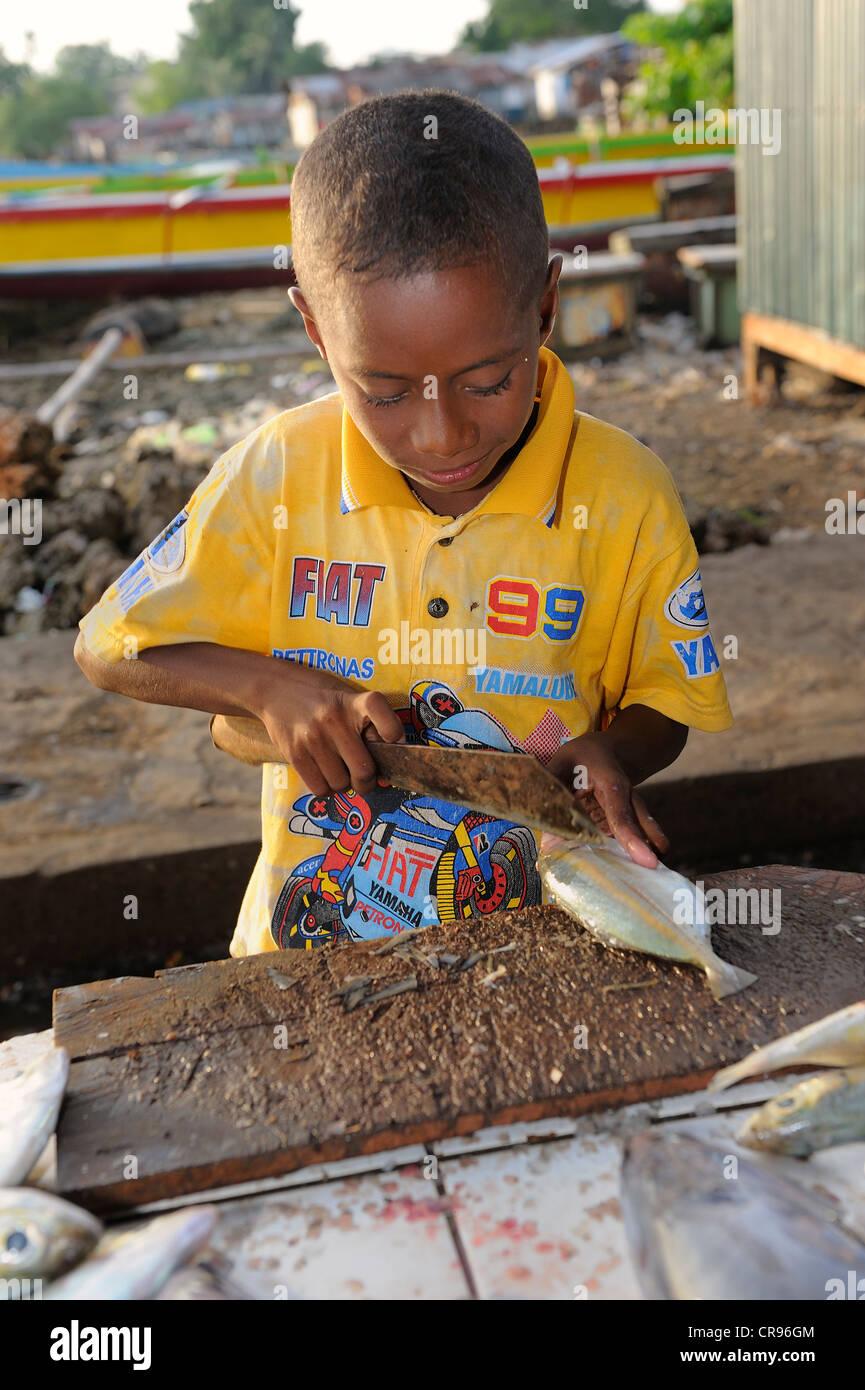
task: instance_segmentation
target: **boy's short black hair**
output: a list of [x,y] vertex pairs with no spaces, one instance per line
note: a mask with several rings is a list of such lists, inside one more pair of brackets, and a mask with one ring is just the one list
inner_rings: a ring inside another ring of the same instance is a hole
[[315,313],[325,302],[337,276],[396,277],[493,261],[508,292],[521,306],[541,297],[549,263],[549,238],[536,171],[528,147],[505,121],[473,100],[449,91],[429,89],[377,97],[345,112],[330,123],[305,151],[295,170],[291,193],[293,260],[298,284]]

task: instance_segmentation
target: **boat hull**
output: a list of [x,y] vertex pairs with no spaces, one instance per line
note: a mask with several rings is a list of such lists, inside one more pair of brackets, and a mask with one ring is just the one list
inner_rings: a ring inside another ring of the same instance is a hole
[[[197,289],[290,283],[290,183],[265,187],[214,189],[203,184],[185,190],[104,195],[82,194],[0,199],[0,297],[60,296],[74,298],[110,293],[185,292]],[[567,170],[539,170],[539,180],[547,222],[552,226],[585,229],[585,240],[573,244],[596,245],[609,228],[659,216],[659,183],[665,176],[726,170],[733,166],[729,156],[711,156],[568,166]]]

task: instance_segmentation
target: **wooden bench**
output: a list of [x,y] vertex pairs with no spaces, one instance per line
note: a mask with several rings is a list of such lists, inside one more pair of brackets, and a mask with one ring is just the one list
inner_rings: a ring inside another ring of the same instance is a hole
[[735,242],[737,222],[735,214],[715,217],[632,225],[614,230],[609,239],[610,250],[621,254],[633,252],[646,256],[646,266],[642,281],[640,307],[655,310],[687,310],[690,298],[688,281],[677,253],[682,247]]
[[573,359],[614,356],[633,347],[635,339],[636,311],[640,279],[646,259],[637,253],[590,252],[585,256],[566,256],[559,284],[559,309],[549,346],[561,357]]
[[676,253],[690,283],[691,301],[691,312],[696,324],[697,340],[701,347],[725,346],[738,342],[740,334],[740,319],[737,301],[737,269],[740,253],[738,246],[726,244],[711,244],[702,246],[684,246]]

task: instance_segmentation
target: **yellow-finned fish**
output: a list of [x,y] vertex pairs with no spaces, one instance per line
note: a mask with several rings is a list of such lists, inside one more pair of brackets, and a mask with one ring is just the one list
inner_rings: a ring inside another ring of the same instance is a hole
[[821,1149],[865,1139],[865,1067],[831,1071],[805,1080],[771,1099],[747,1119],[737,1136],[738,1141],[751,1148],[804,1158]]
[[865,1063],[865,1001],[860,1001],[757,1049],[742,1060],[716,1073],[709,1084],[709,1090],[720,1090],[749,1077],[763,1073],[810,1063],[831,1066],[853,1066]]
[[719,958],[713,950],[701,891],[690,881],[660,864],[654,870],[638,865],[613,839],[602,845],[576,843],[544,835],[536,861],[542,882],[559,907],[571,914],[604,945],[618,949],[633,950],[702,967],[716,1000],[747,987],[758,977]]

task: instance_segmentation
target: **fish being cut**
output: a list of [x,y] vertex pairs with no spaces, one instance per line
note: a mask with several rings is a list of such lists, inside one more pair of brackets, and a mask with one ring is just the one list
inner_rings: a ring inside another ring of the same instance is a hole
[[755,982],[756,975],[722,960],[713,950],[702,891],[688,880],[660,864],[652,870],[636,864],[613,839],[602,845],[578,844],[544,835],[536,861],[542,882],[557,906],[565,910],[607,947],[636,951],[697,965],[704,970],[715,999],[738,991]]
[[825,1300],[840,1283],[846,1288],[849,1270],[865,1270],[865,1244],[840,1224],[835,1209],[806,1189],[752,1162],[697,1139],[662,1128],[640,1133],[627,1141],[622,1172],[622,1210],[636,1273],[645,1298],[661,1300]]
[[104,1236],[87,1260],[48,1288],[46,1297],[50,1300],[137,1300],[153,1298],[176,1269],[183,1265],[208,1242],[217,1220],[218,1207],[210,1204],[191,1206],[154,1219],[146,1224],[124,1232]]
[[102,1223],[89,1212],[70,1203],[52,1193],[38,1188],[0,1188],[0,1277],[11,1280],[38,1277],[52,1278],[84,1258],[96,1243],[103,1230]]
[[837,1145],[865,1139],[865,1067],[831,1071],[805,1080],[771,1099],[746,1119],[737,1136],[737,1140],[748,1147],[804,1158],[816,1151]]
[[720,1090],[752,1076],[767,1072],[811,1063],[830,1066],[853,1066],[865,1063],[865,1001],[860,1001],[757,1049],[740,1061],[716,1073],[709,1084],[709,1090]]
[[11,1187],[24,1181],[55,1129],[68,1077],[69,1063],[68,1053],[61,1047],[48,1052],[20,1074],[0,1087],[0,1186]]

